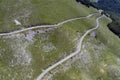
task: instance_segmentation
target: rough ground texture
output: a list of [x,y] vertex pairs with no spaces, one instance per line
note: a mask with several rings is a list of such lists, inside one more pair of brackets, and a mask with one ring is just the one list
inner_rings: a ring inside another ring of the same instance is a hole
[[[75,51],[77,45],[79,40],[81,37],[87,30],[96,26],[96,20],[100,15],[96,9],[92,8],[93,7],[88,8],[82,4],[78,3],[74,0],[60,0],[56,2],[56,0],[15,0],[0,0],[0,31],[1,33],[5,32],[14,31],[19,29],[23,29],[27,27],[38,25],[55,24],[71,18],[81,17],[82,16],[86,16],[92,13],[97,12],[98,14],[95,15],[89,18],[86,18],[69,22],[59,26],[52,28],[39,28],[26,31],[10,35],[2,36],[0,36],[0,80],[32,80],[36,79],[39,74],[50,66],[69,55],[71,53]],[[80,53],[74,57],[68,60],[54,69],[49,72],[44,76],[43,80],[99,80],[120,80],[120,45],[119,47],[120,42],[119,38],[114,35],[107,27],[107,24],[111,22],[109,19],[104,17],[100,21],[100,25],[98,29],[94,31],[85,38],[83,42],[82,49]],[[22,25],[17,25],[14,21],[15,20],[19,21]]]

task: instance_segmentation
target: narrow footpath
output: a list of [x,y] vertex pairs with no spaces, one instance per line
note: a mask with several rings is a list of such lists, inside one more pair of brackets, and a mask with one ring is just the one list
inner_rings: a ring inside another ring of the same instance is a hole
[[[99,26],[99,21],[102,17],[106,17],[103,15],[101,16],[96,19],[96,23],[97,25],[93,28],[86,31],[85,33],[80,39],[75,52],[72,53],[63,59],[59,61],[51,66],[50,66],[39,75],[36,79],[37,80],[41,80],[45,75],[46,74],[50,71],[55,68],[59,65],[66,61],[72,57],[73,57],[77,54],[80,53],[82,44],[83,42],[83,40],[87,35],[88,34],[93,31],[97,29]],[[64,23],[64,22],[63,21],[63,23]]]
[[88,16],[83,17],[73,18],[66,20],[63,21],[56,24],[50,25],[46,25],[34,26],[27,28],[23,28],[25,29],[18,30],[11,32],[5,33],[1,33],[0,36],[4,36],[9,35],[20,33],[25,31],[39,28],[43,28],[56,27],[64,24],[70,22],[81,19],[85,18],[89,18],[96,14],[99,14],[97,13],[91,13],[93,14],[89,14]]

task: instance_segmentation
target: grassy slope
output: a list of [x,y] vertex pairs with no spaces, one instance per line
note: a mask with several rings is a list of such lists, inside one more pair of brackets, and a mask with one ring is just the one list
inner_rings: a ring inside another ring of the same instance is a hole
[[[119,80],[119,74],[120,76],[119,68],[120,70],[119,55],[119,45],[120,41],[118,37],[113,34],[113,33],[108,30],[107,25],[110,21],[105,18],[103,20],[102,18],[101,24],[99,28],[96,32],[97,34],[96,38],[92,38],[89,36],[88,35],[83,44],[85,46],[80,54],[82,54],[80,59],[76,61],[76,62],[72,64],[71,68],[64,72],[65,71],[61,71],[53,77],[53,80],[68,80],[66,79],[73,80],[104,80]],[[77,56],[79,56],[78,54]]]
[[[57,1],[57,2],[54,0],[44,1],[46,0],[26,0],[19,1],[15,0],[11,0],[11,1],[9,4],[7,0],[3,0],[2,2],[1,0],[0,7],[1,5],[0,10],[0,12],[4,15],[0,14],[1,15],[1,19],[3,19],[4,20],[0,20],[1,25],[0,32],[6,32],[6,31],[19,29],[24,27],[24,25],[28,25],[43,24],[53,24],[64,20],[67,19],[75,17],[87,15],[88,14],[94,12],[94,9],[89,9],[82,5],[77,4],[74,0],[68,1],[70,0],[61,1]],[[13,21],[15,19],[19,20],[22,24],[22,26],[16,26]],[[25,4],[24,2],[25,1]],[[6,5],[8,6],[5,6]],[[85,9],[87,10],[84,10]]]
[[[14,36],[6,36],[5,38],[1,37],[0,40],[0,53],[2,56],[0,59],[0,79],[5,80],[10,79],[21,80],[32,80],[38,76],[42,70],[54,63],[75,50],[75,45],[78,38],[79,37],[88,29],[92,28],[95,24],[95,20],[97,16],[94,17],[90,19],[86,19],[70,22],[60,26],[60,28],[51,30],[52,31],[47,31],[46,33],[38,34],[34,37],[34,42],[30,42],[26,40],[24,36],[20,36],[24,34],[18,34],[16,35],[18,36],[12,35]],[[11,29],[15,29],[19,28],[12,23],[11,21],[20,16],[24,16],[26,9],[29,13],[29,10],[32,11],[30,15],[25,18],[21,17],[17,19],[22,22],[23,25],[28,25],[42,23],[53,24],[70,18],[84,16],[94,12],[96,12],[96,10],[92,8],[88,8],[82,5],[75,2],[75,0],[60,0],[56,2],[55,0],[51,0],[47,1],[43,0],[27,0],[25,4],[21,2],[19,6],[17,7],[11,6],[11,5],[19,3],[17,2],[19,1],[11,0],[11,3],[9,3],[10,9],[9,11],[6,11],[6,8],[2,8],[1,12],[3,12],[5,16],[1,16],[6,20],[1,20],[1,23],[2,23],[6,22],[9,28],[7,28],[5,23],[3,28],[2,24],[0,27],[1,31],[6,31],[6,29],[10,30]],[[112,36],[116,42],[115,43],[119,42],[118,38],[117,38],[106,28],[107,20],[104,21],[100,23],[105,26],[104,27],[100,26],[102,27],[98,30],[98,36],[97,40],[91,41],[90,40],[91,46],[95,45],[99,47],[98,45],[99,43],[103,43],[105,44],[105,48],[106,49],[99,51],[105,55],[106,56],[100,55],[104,58],[99,59],[101,60],[101,64],[99,67],[104,63],[103,61],[107,59],[109,64],[112,61],[114,65],[114,60],[110,61],[109,61],[111,58],[116,59],[115,55],[110,50],[113,45],[116,48],[112,50],[114,51],[114,52],[119,54],[116,49],[120,46],[117,44],[109,45],[104,43],[104,42],[109,39],[101,32],[104,30],[108,36]],[[89,80],[91,77],[91,80],[95,79],[98,75],[102,75],[99,72],[97,75],[96,72],[93,67],[94,72],[89,74],[83,69],[76,68],[76,69],[73,68],[77,66],[74,66],[65,73],[60,75],[56,75],[55,80],[79,80],[88,76]],[[96,50],[91,50],[92,47],[87,46],[86,50],[88,50],[88,54],[93,54],[96,52],[91,52]],[[47,52],[44,49],[44,47],[49,46],[47,47],[52,46],[56,47],[51,50]],[[25,60],[26,62],[23,60],[30,56],[32,56],[32,59],[30,63]],[[6,4],[8,4],[6,0],[5,0],[1,2],[1,5]],[[39,30],[46,30],[46,28],[42,28],[40,29],[36,29]],[[95,75],[96,73],[96,76],[94,78],[91,76]],[[75,63],[77,65],[78,65],[79,61]],[[98,64],[100,61],[99,61],[94,64]],[[15,15],[11,14],[13,13],[17,14]],[[26,35],[29,33],[27,32],[25,34]],[[16,12],[17,8],[19,10]],[[14,26],[9,26],[13,24]],[[109,53],[112,55],[107,55]],[[6,17],[10,17],[11,18],[6,18]],[[89,41],[89,37],[87,38]],[[80,72],[78,71],[76,70],[80,70]],[[31,8],[28,7],[31,6]],[[25,7],[25,9],[22,8]],[[87,40],[85,41],[88,42]],[[72,79],[75,78],[77,79]]]
[[[108,22],[105,18],[102,22],[103,23],[105,24],[101,24],[102,28],[101,26],[98,32],[99,36],[99,37],[102,42],[104,42],[104,44],[110,47],[112,52],[116,54],[118,56],[120,56],[119,52],[119,48],[120,46],[119,45],[120,41],[118,37],[114,35],[111,31],[109,31],[107,27],[104,28],[105,25],[106,27],[105,23]],[[107,37],[105,36],[103,35],[107,35]]]
[[[30,42],[26,40],[22,33],[17,35],[1,37],[0,40],[0,53],[2,57],[0,61],[0,70],[1,68],[0,75],[0,79],[5,80],[9,79],[24,80],[32,80],[37,77],[37,76],[42,70],[46,68],[50,65],[61,59],[65,56],[69,54],[70,52],[74,51],[75,47],[76,40],[79,35],[78,32],[81,34],[87,29],[85,28],[89,28],[95,24],[89,24],[89,21],[91,22],[91,23],[95,21],[95,18],[91,18],[90,20],[86,21],[88,19],[74,21],[63,25],[59,28],[58,29],[54,29],[43,34],[39,34],[34,37],[34,42]],[[91,13],[96,12],[96,10],[92,8],[88,8],[82,5],[77,3],[73,0],[68,0],[64,1],[64,0],[59,1],[51,0],[47,1],[43,0],[30,0],[30,2],[27,0],[26,3],[22,3],[25,1],[20,2],[15,0],[11,0],[11,4],[10,2],[9,4],[7,0],[5,0],[1,2],[1,12],[3,12],[5,16],[2,16],[1,24],[0,29],[2,31],[17,29],[18,27],[13,24],[13,20],[17,18],[18,20],[22,22],[23,25],[28,25],[40,23],[54,24],[67,19],[76,17],[85,16]],[[51,45],[56,47],[54,49],[48,52],[47,53],[44,49],[45,46],[52,46]],[[27,15],[26,9],[28,12],[32,10],[31,14],[26,17],[24,11]],[[30,56],[32,56],[32,60],[31,61],[29,65],[29,60]],[[43,28],[41,29],[37,29],[40,30],[47,30]],[[19,3],[20,4],[16,7],[15,5]],[[9,6],[4,6],[4,5],[8,5]],[[27,36],[28,32],[26,32]],[[25,7],[24,9],[22,8]],[[80,29],[79,31],[77,30]],[[27,58],[28,60],[25,59]]]
[[[39,72],[40,74],[40,72],[44,67],[44,69],[48,67],[49,65],[53,64],[59,60],[63,58],[67,55],[75,50],[75,46],[77,39],[77,37],[80,37],[86,29],[90,28],[95,24],[90,24],[87,22],[85,22],[85,20],[89,20],[90,22],[90,19],[83,19],[84,20],[79,20],[68,23],[55,30],[52,32],[48,32],[48,33],[36,36],[36,40],[37,39],[33,45],[32,43],[31,50],[33,53],[33,57],[35,60],[36,67],[35,68],[38,74]],[[51,51],[49,52],[45,52],[42,50],[43,46],[48,44],[51,43],[55,45],[56,46],[56,50]],[[42,39],[39,39],[45,36],[45,37],[49,37],[49,39],[48,40],[40,41]],[[92,18],[91,19],[91,20],[95,21],[95,17],[94,17]],[[42,60],[42,58],[44,55],[44,60]],[[79,23],[78,24],[78,25],[75,24]],[[37,48],[35,47],[36,45],[37,47]],[[39,69],[40,71],[37,70]]]

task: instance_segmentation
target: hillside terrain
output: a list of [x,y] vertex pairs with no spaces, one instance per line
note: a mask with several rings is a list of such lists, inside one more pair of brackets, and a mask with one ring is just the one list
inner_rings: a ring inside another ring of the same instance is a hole
[[[73,0],[44,0],[0,0],[0,80],[120,80],[120,39],[108,29],[107,25],[112,22],[110,18],[101,13],[101,11],[96,9],[92,7],[88,7],[84,5]],[[42,78],[37,78],[43,73],[48,70]],[[77,52],[75,55],[67,59],[71,54]],[[60,63],[53,68],[50,68],[58,63]],[[63,60],[62,64],[59,62]]]
[[112,24],[111,22],[108,26],[110,30],[118,36],[120,36],[120,16],[119,18],[120,14],[120,0],[75,0],[82,3],[86,5],[87,6],[92,6],[98,9],[100,9],[104,10],[104,14],[105,12],[108,16],[108,13],[113,21],[112,22]]
[[113,20],[114,21],[110,24],[109,25],[110,30],[112,31],[119,36],[120,34],[120,16],[119,18],[120,14],[120,0],[100,0],[96,3],[94,3],[97,7],[102,9],[111,15],[111,17]]

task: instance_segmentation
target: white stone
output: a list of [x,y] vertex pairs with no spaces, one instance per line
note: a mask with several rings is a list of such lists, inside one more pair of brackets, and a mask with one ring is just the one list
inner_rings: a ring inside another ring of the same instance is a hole
[[17,20],[15,19],[14,21],[16,25],[21,25],[21,23]]

